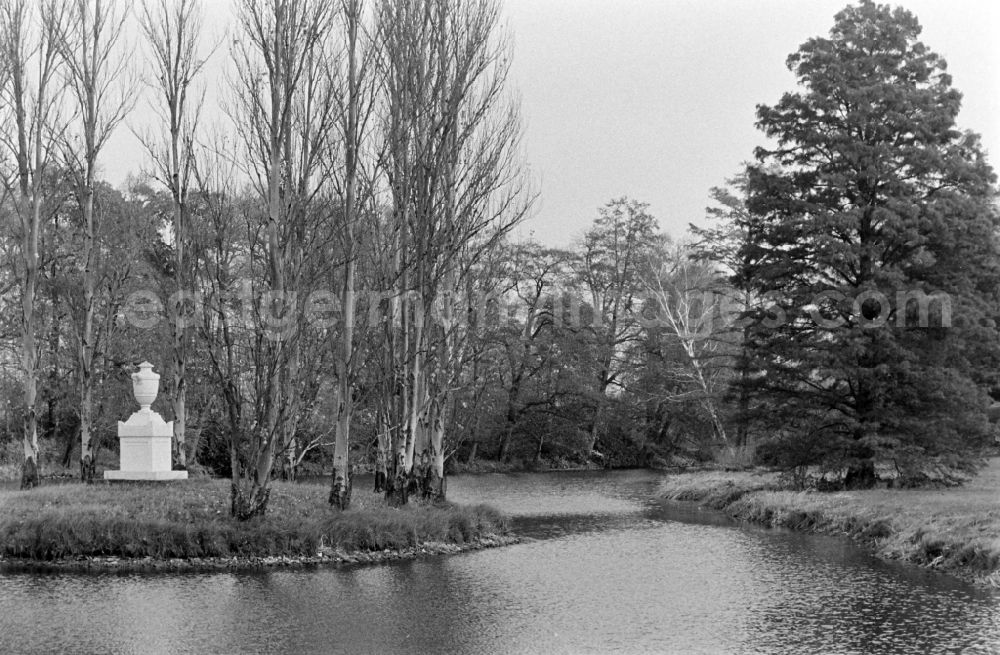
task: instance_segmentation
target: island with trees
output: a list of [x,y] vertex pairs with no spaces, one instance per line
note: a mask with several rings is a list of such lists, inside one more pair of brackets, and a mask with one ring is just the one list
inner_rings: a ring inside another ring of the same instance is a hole
[[[641,198],[611,197],[569,249],[514,238],[514,230],[536,207],[538,188],[524,159],[520,108],[509,80],[512,50],[498,0],[239,0],[226,42],[210,37],[199,0],[150,0],[135,9],[109,0],[1,0],[3,259],[0,471],[21,489],[0,490],[0,555],[7,563],[88,559],[224,563],[352,561],[511,543],[509,520],[491,507],[448,502],[449,474],[560,469],[651,467],[672,471],[661,492],[768,524],[851,533],[888,555],[993,576],[1000,565],[1000,517],[987,499],[1000,488],[994,462],[976,479],[999,445],[990,406],[1000,398],[1000,216],[996,179],[976,133],[958,129],[961,95],[909,11],[863,0],[837,13],[829,35],[807,39],[786,61],[799,86],[756,111],[763,142],[748,165],[707,193],[709,222],[685,235],[667,235]],[[133,411],[130,376],[143,359],[162,369],[165,388],[156,408],[174,423],[173,466],[193,479],[164,485],[104,485],[99,472],[116,466],[115,424]],[[99,175],[110,135],[137,114],[147,162],[123,188],[112,188]],[[206,103],[202,78],[207,60],[226,57],[233,70],[217,107]],[[140,25],[141,62],[126,48],[125,25]]]

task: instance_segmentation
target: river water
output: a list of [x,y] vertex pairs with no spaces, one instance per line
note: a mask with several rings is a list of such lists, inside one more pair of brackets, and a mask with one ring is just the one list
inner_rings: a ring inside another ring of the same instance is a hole
[[575,653],[579,652],[748,653],[1000,653],[1000,595],[934,572],[878,560],[843,539],[738,525],[718,513],[654,499],[661,474],[645,471],[459,476],[449,479],[449,494],[458,502],[488,501],[513,516],[513,528],[528,540],[510,547],[375,566],[241,573],[200,573],[141,575],[0,574],[0,652],[188,653],[317,652],[413,653]]

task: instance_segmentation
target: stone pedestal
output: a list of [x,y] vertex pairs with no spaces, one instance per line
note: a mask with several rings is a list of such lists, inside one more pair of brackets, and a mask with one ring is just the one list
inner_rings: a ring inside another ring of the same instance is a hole
[[159,375],[152,372],[152,365],[144,361],[140,366],[140,372],[133,375],[134,394],[142,407],[125,422],[118,422],[118,435],[120,443],[120,471],[104,471],[104,479],[109,480],[174,480],[187,479],[187,471],[172,471],[171,445],[173,433],[173,422],[165,422],[159,414],[151,410],[150,406],[155,399],[158,388]]

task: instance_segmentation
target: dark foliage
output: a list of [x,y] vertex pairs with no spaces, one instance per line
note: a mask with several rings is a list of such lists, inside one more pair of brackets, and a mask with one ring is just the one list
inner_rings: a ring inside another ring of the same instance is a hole
[[918,466],[929,458],[966,463],[988,435],[986,395],[980,384],[997,355],[995,279],[1000,272],[997,243],[999,222],[993,175],[975,135],[954,127],[962,96],[953,88],[943,60],[917,40],[921,28],[911,13],[866,1],[839,12],[829,38],[812,38],[787,59],[803,90],[785,94],[776,105],[758,107],[758,127],[778,145],[757,150],[757,163],[747,170],[747,232],[740,252],[744,260],[755,262],[751,288],[769,303],[746,312],[754,322],[749,341],[759,393],[771,400],[772,424],[778,429],[767,458],[782,466],[822,462],[866,477],[874,461],[892,459],[899,466]]

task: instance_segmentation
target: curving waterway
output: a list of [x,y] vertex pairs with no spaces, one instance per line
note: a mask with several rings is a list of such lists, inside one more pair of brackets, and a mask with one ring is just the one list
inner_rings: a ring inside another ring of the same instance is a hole
[[323,652],[405,653],[901,653],[1000,653],[1000,593],[974,587],[950,577],[901,564],[880,561],[843,539],[737,525],[718,513],[655,499],[661,474],[647,471],[462,476],[449,479],[449,495],[458,502],[490,502],[514,517],[513,527],[527,542],[509,547],[376,566],[239,573],[132,574],[0,574],[0,652],[188,653]]

